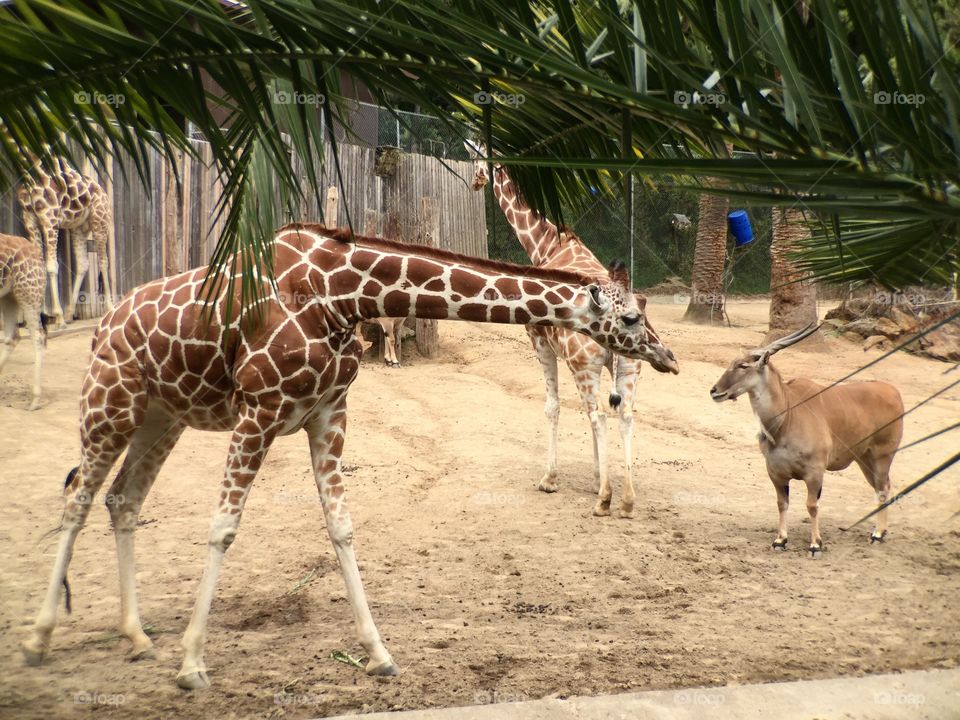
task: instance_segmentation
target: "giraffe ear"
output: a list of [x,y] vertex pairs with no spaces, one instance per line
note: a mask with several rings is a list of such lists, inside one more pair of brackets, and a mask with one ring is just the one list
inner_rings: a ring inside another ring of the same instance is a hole
[[609,267],[609,275],[612,281],[625,288],[629,288],[629,275],[626,267],[622,261],[616,260]]
[[482,159],[485,155],[485,149],[482,143],[476,142],[469,140],[464,140],[463,144],[471,160],[475,160]]
[[598,314],[605,312],[609,305],[609,302],[599,285],[594,283],[588,286],[588,290],[591,298],[590,304],[592,310]]

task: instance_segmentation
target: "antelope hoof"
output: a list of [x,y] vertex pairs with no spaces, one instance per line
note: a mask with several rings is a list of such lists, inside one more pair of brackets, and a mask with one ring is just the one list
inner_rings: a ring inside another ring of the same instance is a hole
[[538,489],[543,492],[550,493],[554,493],[558,491],[558,484],[556,476],[548,474],[538,483]]
[[620,518],[626,519],[630,519],[634,517],[634,508],[633,504],[628,505],[622,502],[618,513]]
[[24,656],[25,661],[28,666],[37,667],[41,665],[45,654],[46,648],[39,642],[32,638],[21,643],[21,650]]
[[179,688],[186,690],[197,690],[206,688],[210,686],[210,681],[205,670],[198,670],[190,672],[178,674],[176,681]]
[[27,410],[32,411],[39,409],[40,405],[40,401],[39,397],[35,397],[31,402]]
[[809,548],[810,553],[812,559],[818,559],[822,556],[823,548],[822,543],[818,544],[811,544]]
[[773,541],[772,547],[774,551],[782,552],[786,551],[787,543],[788,541],[786,537],[782,539],[778,538]]
[[377,663],[372,660],[368,663],[365,670],[368,675],[377,676],[394,676],[399,674],[399,669],[390,657]]
[[880,532],[874,530],[871,535],[870,540],[871,544],[878,543],[884,543],[887,535],[887,530]]

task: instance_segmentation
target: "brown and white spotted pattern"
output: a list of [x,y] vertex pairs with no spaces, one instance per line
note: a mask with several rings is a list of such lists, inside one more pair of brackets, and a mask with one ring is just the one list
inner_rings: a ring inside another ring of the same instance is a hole
[[[606,416],[599,396],[602,371],[606,368],[614,379],[614,390],[610,396],[610,405],[619,414],[619,426],[624,454],[624,484],[619,513],[620,517],[633,517],[635,494],[632,476],[632,445],[636,384],[642,362],[620,357],[589,337],[560,328],[528,327],[527,331],[543,371],[546,390],[545,413],[548,423],[547,471],[537,486],[545,492],[556,492],[558,488],[557,437],[559,417],[558,358],[563,360],[571,372],[591,427],[594,453],[594,480],[598,497],[594,510],[595,515],[609,515],[612,495],[606,460]],[[503,212],[528,256],[535,266],[573,271],[591,278],[607,277],[608,271],[573,232],[558,227],[523,202],[504,166],[496,164],[493,171],[493,192]],[[660,372],[679,372],[679,367],[672,353],[663,346],[647,317],[647,331],[660,351],[650,362]],[[482,151],[468,143],[467,148],[476,161],[473,189],[478,191],[488,184],[487,163],[481,159]],[[645,306],[646,298],[637,292],[636,300],[641,307]],[[628,283],[625,271],[619,282]]]
[[371,674],[392,674],[397,670],[378,633],[367,605],[352,545],[353,532],[341,472],[348,389],[358,371],[362,346],[353,330],[358,322],[378,317],[413,317],[556,326],[587,333],[632,358],[650,354],[643,313],[626,289],[608,280],[593,282],[574,273],[504,264],[427,248],[367,238],[350,240],[347,233],[311,225],[292,225],[279,230],[274,242],[276,289],[263,304],[264,320],[255,331],[226,316],[223,291],[214,304],[210,324],[203,324],[198,296],[207,271],[198,269],[137,287],[102,319],[93,342],[93,357],[81,390],[81,463],[68,488],[58,552],[42,608],[23,650],[29,663],[39,663],[48,649],[72,549],[96,493],[125,448],[128,455],[107,497],[116,535],[121,587],[121,632],[132,641],[135,658],[151,652],[151,643],[141,628],[136,601],[133,534],[142,502],[184,427],[233,432],[208,543],[208,557],[194,611],[182,642],[186,654],[177,681],[182,688],[200,688],[209,684],[203,650],[207,619],[225,551],[235,538],[247,495],[274,438],[303,429],[307,435],[327,527],[337,555]]
[[[112,309],[113,303],[108,267],[107,245],[112,215],[109,198],[101,186],[93,180],[83,175],[60,159],[58,170],[52,174],[45,171],[40,164],[36,163],[32,174],[18,191],[24,225],[29,236],[45,253],[47,272],[50,284],[55,322],[60,325],[73,318],[82,283],[89,270],[88,240],[92,237],[99,260],[99,274],[102,279],[107,308]],[[65,317],[59,296],[57,247],[59,230],[70,231],[76,275]],[[96,292],[98,272],[94,272],[90,283],[92,291]]]
[[25,238],[0,234],[0,313],[3,319],[3,336],[0,340],[0,372],[8,360],[18,340],[17,332],[19,311],[23,313],[25,324],[34,342],[35,356],[31,403],[28,410],[39,408],[41,393],[41,379],[44,349],[46,340],[46,330],[41,318],[45,292],[45,277],[39,248]]

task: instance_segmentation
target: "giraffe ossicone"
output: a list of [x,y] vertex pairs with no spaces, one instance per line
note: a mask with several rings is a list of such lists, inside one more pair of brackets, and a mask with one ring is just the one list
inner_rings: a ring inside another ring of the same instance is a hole
[[[110,226],[113,220],[110,198],[98,183],[80,173],[61,158],[57,160],[58,170],[52,173],[46,171],[39,161],[35,161],[33,171],[17,192],[26,233],[45,254],[54,314],[54,322],[61,326],[73,318],[84,278],[89,274],[91,292],[96,293],[98,274],[102,279],[107,309],[113,309],[113,301],[107,250]],[[57,246],[59,230],[69,231],[75,265],[76,274],[67,310],[64,314],[59,295]],[[90,274],[87,240],[93,239],[100,267]]]
[[[598,499],[594,509],[595,515],[609,515],[612,495],[606,460],[606,417],[599,399],[602,371],[606,368],[613,378],[614,388],[609,397],[609,405],[619,416],[619,426],[624,454],[624,485],[619,513],[621,517],[633,517],[635,497],[632,475],[632,442],[636,384],[642,362],[621,357],[590,338],[558,327],[528,327],[527,331],[543,371],[546,389],[545,412],[548,423],[547,470],[537,486],[544,492],[558,491],[557,433],[560,407],[557,369],[558,359],[562,359],[571,372],[591,427],[594,453],[594,478]],[[605,268],[574,232],[567,228],[559,228],[524,202],[504,166],[487,160],[485,146],[467,141],[464,146],[475,163],[473,190],[481,190],[490,182],[488,166],[492,164],[494,196],[528,256],[535,266],[573,271],[587,277],[611,277],[621,285],[629,285],[628,270],[621,264]],[[647,317],[647,330],[654,340],[655,358],[646,358],[658,372],[679,373],[679,366],[672,352],[662,344]],[[646,298],[638,293],[634,295],[639,306],[645,307]]]
[[124,449],[127,455],[107,495],[117,546],[121,602],[120,632],[132,642],[133,658],[150,654],[152,643],[142,629],[137,606],[134,558],[134,532],[143,500],[185,427],[232,432],[218,504],[208,536],[208,556],[192,616],[183,638],[184,659],[176,682],[185,689],[209,685],[203,649],[207,622],[225,552],[235,539],[248,492],[274,439],[303,429],[308,437],[316,486],[357,626],[359,641],[368,656],[367,673],[386,675],[397,669],[381,639],[368,607],[353,548],[353,527],[345,502],[341,462],[345,433],[347,392],[358,371],[362,347],[353,330],[358,322],[379,317],[409,317],[560,326],[586,334],[628,356],[641,357],[651,353],[643,311],[632,294],[612,280],[595,281],[570,272],[505,264],[428,248],[369,238],[353,238],[345,231],[298,223],[280,229],[273,240],[276,288],[269,287],[263,322],[255,328],[226,315],[226,282],[221,285],[207,323],[203,320],[200,290],[208,270],[198,269],[145,284],[128,293],[99,323],[81,395],[81,454],[79,470],[67,487],[57,555],[39,614],[22,649],[28,664],[40,664],[49,647],[63,585],[75,542],[95,496]]

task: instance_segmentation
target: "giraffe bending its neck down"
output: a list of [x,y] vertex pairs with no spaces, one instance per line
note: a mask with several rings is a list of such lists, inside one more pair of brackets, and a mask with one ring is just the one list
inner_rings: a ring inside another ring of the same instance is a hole
[[[632,477],[632,443],[636,380],[640,371],[641,361],[621,357],[587,336],[558,327],[528,327],[527,331],[543,371],[546,388],[545,412],[548,422],[547,471],[537,487],[546,492],[555,492],[558,488],[557,437],[560,404],[558,389],[557,359],[562,358],[572,374],[592,431],[594,454],[594,477],[598,499],[594,509],[595,515],[609,515],[612,496],[606,460],[606,418],[599,399],[602,370],[607,368],[614,380],[615,388],[608,403],[618,413],[625,465],[623,493],[619,513],[620,517],[633,517],[635,493]],[[505,168],[497,163],[493,170],[493,192],[523,248],[534,264],[541,267],[574,271],[586,277],[605,277],[608,272],[581,240],[570,231],[562,230],[529,207],[519,196]],[[649,361],[657,371],[679,373],[679,367],[673,354],[661,344],[647,317],[647,330],[658,352],[657,357]],[[476,162],[473,190],[481,190],[488,182],[487,163],[482,157],[485,153],[481,147],[466,143],[467,149]],[[635,298],[642,308],[646,298],[638,293]]]
[[307,434],[321,503],[355,617],[360,642],[369,657],[368,674],[393,674],[397,670],[379,635],[368,608],[352,546],[353,530],[345,502],[341,466],[346,420],[346,394],[359,369],[361,345],[353,329],[358,322],[377,317],[407,317],[558,326],[584,333],[630,357],[656,356],[649,344],[643,311],[623,286],[608,278],[595,282],[573,273],[504,264],[417,246],[364,238],[349,243],[347,233],[310,225],[292,225],[279,230],[274,242],[276,289],[264,306],[265,320],[256,331],[224,316],[225,296],[218,297],[208,326],[201,321],[200,289],[207,272],[201,268],[137,287],[100,321],[81,395],[81,462],[68,488],[58,551],[43,604],[23,651],[29,664],[39,664],[48,648],[74,542],[111,467],[126,448],[127,456],[109,491],[109,508],[117,542],[121,600],[120,632],[132,641],[134,657],[151,653],[151,641],[142,630],[136,600],[133,535],[142,502],[184,427],[232,431],[230,450],[209,537],[208,559],[192,617],[183,638],[184,660],[177,681],[185,689],[209,685],[203,651],[207,620],[225,551],[235,539],[243,507],[254,478],[275,438],[303,429]]
[[18,309],[23,312],[25,323],[34,342],[35,350],[34,376],[32,390],[32,400],[28,410],[39,408],[41,392],[41,375],[46,334],[46,328],[42,312],[45,289],[45,277],[39,248],[25,238],[0,234],[0,312],[4,325],[4,335],[0,340],[0,372],[6,363],[17,341]]
[[114,308],[108,268],[107,244],[112,215],[109,198],[101,186],[93,180],[86,177],[60,159],[58,171],[51,174],[45,171],[39,162],[35,163],[32,175],[18,191],[24,225],[30,238],[45,251],[55,322],[64,325],[65,317],[60,301],[58,279],[59,265],[57,257],[58,229],[70,231],[76,274],[65,318],[72,321],[83,281],[89,271],[88,238],[93,238],[99,261],[99,271],[91,274],[90,288],[95,294],[97,287],[97,274],[102,277],[105,299],[108,309]]

